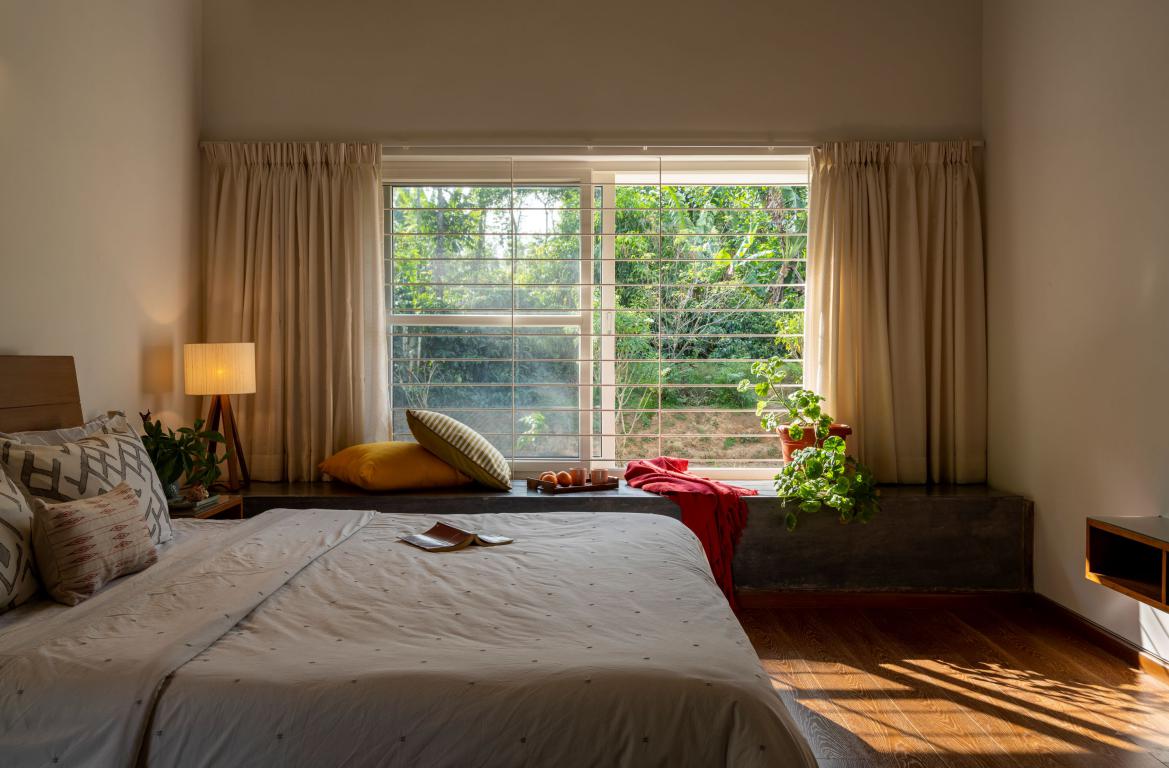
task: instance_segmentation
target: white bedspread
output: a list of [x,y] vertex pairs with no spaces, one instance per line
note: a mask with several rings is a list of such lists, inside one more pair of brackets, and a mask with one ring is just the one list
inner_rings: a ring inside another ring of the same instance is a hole
[[517,538],[516,544],[434,555],[395,541],[401,534],[429,528],[433,518],[348,512],[276,510],[238,525],[232,546],[212,545],[155,566],[148,592],[118,598],[111,589],[86,604],[0,634],[0,749],[5,765],[90,765],[209,766],[693,766],[815,765],[713,580],[696,539],[680,523],[660,516],[571,513],[462,516],[450,520]]

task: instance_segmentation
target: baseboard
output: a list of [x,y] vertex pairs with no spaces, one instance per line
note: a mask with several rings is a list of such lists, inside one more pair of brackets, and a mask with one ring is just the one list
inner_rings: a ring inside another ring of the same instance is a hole
[[1035,594],[1033,602],[1086,640],[1105,650],[1128,664],[1169,684],[1169,661],[1150,653],[1123,637],[1053,600],[1043,595]]
[[1032,597],[1030,593],[979,590],[972,591],[921,592],[899,591],[842,591],[737,589],[734,596],[743,609],[761,609],[803,606],[884,606],[892,608],[939,608],[948,605],[968,604],[979,601],[1001,603],[1005,600],[1026,600]]

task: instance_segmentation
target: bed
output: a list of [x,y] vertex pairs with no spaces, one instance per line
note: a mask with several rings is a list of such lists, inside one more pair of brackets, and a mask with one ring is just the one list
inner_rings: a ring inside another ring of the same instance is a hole
[[678,522],[662,516],[587,513],[460,515],[457,521],[516,538],[514,545],[434,554],[400,543],[399,536],[426,528],[435,518],[351,510],[274,510],[244,521],[175,521],[178,534],[150,568],[114,582],[92,599],[70,609],[40,600],[0,616],[0,754],[4,765],[287,766],[719,766],[816,765],[713,579],[696,538]]

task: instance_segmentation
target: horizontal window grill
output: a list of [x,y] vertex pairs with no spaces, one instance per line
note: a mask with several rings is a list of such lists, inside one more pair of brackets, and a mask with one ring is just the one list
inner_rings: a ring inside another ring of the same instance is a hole
[[[688,171],[689,159],[647,158],[547,162],[532,158],[428,158],[417,167],[400,158],[386,165],[386,294],[393,438],[410,440],[405,409],[439,410],[477,429],[511,461],[517,474],[565,465],[620,467],[628,460],[666,454],[690,458],[694,467],[762,475],[780,463],[779,438],[760,431],[753,393],[737,391],[755,359],[775,357],[783,362],[791,389],[801,386],[807,226],[806,160],[789,161],[780,179],[759,180],[771,170],[763,160],[737,184],[735,169],[718,171],[716,184]],[[733,168],[753,165],[740,159]]]

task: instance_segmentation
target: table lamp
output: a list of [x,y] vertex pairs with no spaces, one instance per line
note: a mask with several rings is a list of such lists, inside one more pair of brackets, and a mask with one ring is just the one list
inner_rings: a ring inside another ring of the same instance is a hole
[[[204,343],[184,345],[184,377],[186,394],[210,396],[211,400],[204,430],[222,431],[227,451],[228,489],[235,490],[250,483],[250,476],[230,400],[230,395],[256,393],[255,356],[255,343]],[[213,441],[209,447],[212,456],[217,450]],[[224,427],[219,428],[221,417]]]

